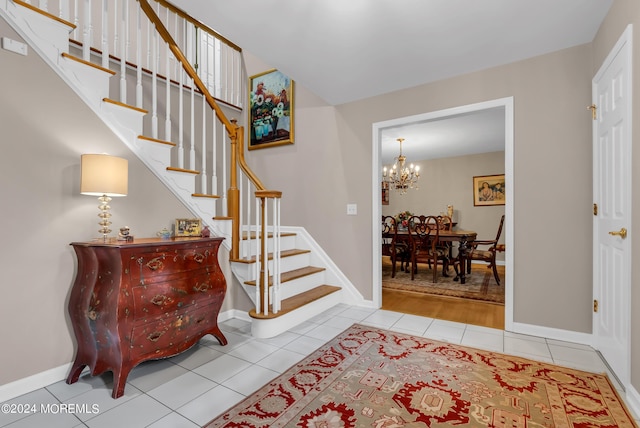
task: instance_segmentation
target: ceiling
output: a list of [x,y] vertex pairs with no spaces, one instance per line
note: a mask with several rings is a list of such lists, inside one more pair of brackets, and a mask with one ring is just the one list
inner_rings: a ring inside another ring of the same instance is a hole
[[[307,0],[236,0],[232,1],[190,0],[171,0],[174,4],[271,66],[280,70],[330,104],[337,105],[525,59],[592,41],[613,0]],[[487,118],[460,117],[449,122],[451,129],[445,129],[445,123],[437,123],[437,131],[460,141],[476,138],[486,141],[497,129],[483,129],[482,124]],[[407,151],[410,140],[429,131],[424,128],[412,127],[413,134],[405,133]],[[462,139],[458,128],[474,127],[475,132]],[[387,146],[385,140],[398,138],[384,135],[383,148]]]

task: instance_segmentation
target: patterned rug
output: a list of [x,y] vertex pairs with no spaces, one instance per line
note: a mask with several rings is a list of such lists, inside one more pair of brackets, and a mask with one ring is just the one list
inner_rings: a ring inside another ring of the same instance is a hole
[[411,273],[400,271],[398,262],[395,278],[391,278],[392,266],[389,257],[382,257],[382,288],[445,296],[464,298],[484,301],[504,305],[505,301],[505,274],[504,266],[498,266],[498,272],[501,279],[501,286],[497,285],[491,269],[487,269],[486,264],[481,265],[477,264],[472,265],[472,273],[466,276],[465,285],[453,280],[455,275],[453,268],[449,269],[450,277],[442,277],[440,265],[436,284],[432,283],[432,272],[427,265],[419,264],[414,280],[411,280]]
[[363,427],[386,428],[420,427],[635,427],[632,418],[605,375],[590,373],[506,355],[459,346],[356,324],[230,410],[209,423],[206,427],[309,427]]

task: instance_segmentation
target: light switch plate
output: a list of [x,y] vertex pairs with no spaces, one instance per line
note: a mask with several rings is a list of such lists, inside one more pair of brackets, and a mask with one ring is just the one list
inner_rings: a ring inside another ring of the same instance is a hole
[[357,215],[357,204],[347,204],[347,215]]
[[2,37],[1,42],[2,40],[2,48],[6,50],[26,56],[27,54],[27,46],[26,44],[6,37]]

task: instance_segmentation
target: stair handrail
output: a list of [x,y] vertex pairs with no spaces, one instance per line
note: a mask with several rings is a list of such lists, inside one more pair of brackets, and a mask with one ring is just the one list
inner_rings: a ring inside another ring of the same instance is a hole
[[[196,86],[201,91],[207,102],[214,110],[218,118],[223,123],[231,141],[230,180],[230,186],[228,190],[228,214],[232,219],[232,242],[230,256],[232,260],[239,259],[239,254],[241,233],[240,214],[240,193],[238,187],[237,164],[256,188],[255,196],[260,202],[260,213],[259,228],[256,232],[260,250],[256,260],[260,273],[256,279],[257,300],[256,305],[256,312],[261,312],[266,315],[271,311],[276,314],[280,309],[281,305],[279,293],[280,277],[280,256],[279,252],[280,244],[280,229],[279,210],[282,192],[275,190],[267,190],[263,184],[247,164],[244,155],[244,128],[238,125],[236,120],[228,120],[173,38],[147,0],[138,0],[144,13],[153,24],[160,35]],[[275,213],[273,221],[272,232],[274,243],[274,249],[272,257],[273,265],[272,269],[273,273],[272,287],[269,287],[268,261],[267,246],[268,233],[266,207],[268,199],[273,199]]]
[[153,23],[158,33],[169,47],[174,56],[180,61],[182,67],[202,93],[208,104],[214,111],[219,120],[223,123],[231,141],[230,184],[228,191],[228,214],[233,220],[232,232],[231,259],[239,259],[240,234],[240,206],[239,191],[237,183],[237,164],[253,184],[259,191],[267,190],[264,185],[245,162],[243,145],[244,135],[243,127],[238,125],[236,121],[229,120],[223,112],[173,38],[147,0],[137,0],[148,19]]

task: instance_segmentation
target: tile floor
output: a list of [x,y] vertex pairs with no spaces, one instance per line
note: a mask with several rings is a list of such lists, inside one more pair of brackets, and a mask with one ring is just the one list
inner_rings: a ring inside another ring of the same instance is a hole
[[253,339],[250,334],[250,323],[233,318],[220,324],[229,344],[222,348],[212,336],[204,337],[197,346],[178,356],[168,359],[143,363],[134,369],[129,376],[124,396],[116,400],[111,398],[111,374],[94,377],[87,375],[71,386],[62,381],[16,398],[3,404],[16,404],[15,409],[26,404],[29,409],[45,407],[50,413],[20,414],[0,412],[0,427],[47,427],[51,428],[106,427],[196,428],[202,426],[258,388],[278,375],[355,322],[459,344],[511,354],[594,372],[606,372],[606,367],[597,354],[587,346],[510,333],[498,330],[387,311],[340,305],[319,315],[313,320],[271,339]]

